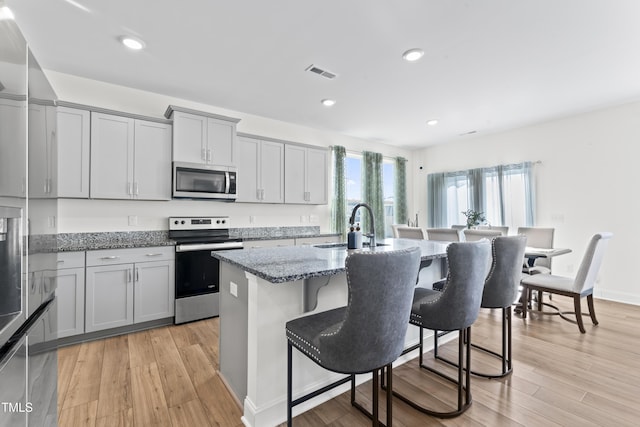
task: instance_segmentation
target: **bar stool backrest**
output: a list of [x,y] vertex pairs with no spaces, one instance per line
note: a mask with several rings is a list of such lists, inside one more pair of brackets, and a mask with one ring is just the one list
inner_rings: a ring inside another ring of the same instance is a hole
[[492,251],[493,259],[491,269],[484,285],[481,307],[486,308],[505,308],[514,303],[518,296],[518,291],[522,273],[522,262],[524,256],[527,239],[525,235],[518,235],[516,236],[505,236],[495,237],[492,242]]
[[462,330],[472,325],[478,317],[484,285],[491,263],[491,244],[488,240],[484,239],[476,242],[454,242],[449,244],[447,248],[447,256],[449,269],[445,285],[437,298],[421,305],[420,312],[423,327],[434,330],[447,331]]
[[419,269],[421,252],[418,247],[400,250],[383,252],[368,251],[355,252],[347,257],[346,262],[347,281],[349,290],[349,299],[345,319],[333,329],[325,330],[321,335],[319,348],[324,349],[323,362],[337,372],[352,373],[360,373],[369,372],[393,362],[402,352],[410,315],[414,289]]

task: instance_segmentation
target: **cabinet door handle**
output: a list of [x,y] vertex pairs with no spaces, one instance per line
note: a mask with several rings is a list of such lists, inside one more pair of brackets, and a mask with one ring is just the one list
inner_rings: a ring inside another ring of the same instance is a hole
[[160,256],[163,254],[161,253],[149,253],[145,255],[148,257],[153,257]]
[[258,189],[256,191],[256,198],[257,200],[261,200],[261,191],[262,190]]
[[129,269],[127,271],[127,283],[131,283],[132,279],[132,271],[133,270]]
[[139,195],[139,191],[138,182],[134,182],[134,195],[137,196]]
[[107,257],[102,257],[99,259],[106,260],[115,260],[121,258],[118,256],[105,256]]
[[138,282],[139,280],[139,268],[136,268],[135,271],[135,281]]
[[132,195],[133,191],[133,186],[132,182],[128,182],[127,185],[127,193],[128,195]]
[[211,162],[212,156],[212,151],[211,149],[207,149],[206,161],[209,162]]
[[203,148],[201,150],[201,159],[204,161],[208,160],[207,159],[206,154],[206,150],[207,149]]
[[260,200],[264,200],[264,189],[259,190],[261,191]]

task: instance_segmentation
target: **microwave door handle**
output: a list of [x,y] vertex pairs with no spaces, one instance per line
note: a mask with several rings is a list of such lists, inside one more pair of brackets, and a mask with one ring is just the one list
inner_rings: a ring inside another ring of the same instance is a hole
[[226,171],[225,174],[225,184],[226,182],[225,189],[225,194],[229,194],[230,188],[230,175],[228,171]]

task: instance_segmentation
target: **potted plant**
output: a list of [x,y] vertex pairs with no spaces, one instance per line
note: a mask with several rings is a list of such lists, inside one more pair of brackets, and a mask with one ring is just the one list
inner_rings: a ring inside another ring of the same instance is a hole
[[466,221],[467,228],[469,229],[480,224],[486,220],[483,212],[479,212],[472,209],[468,209],[467,211],[463,211],[462,214],[467,218]]

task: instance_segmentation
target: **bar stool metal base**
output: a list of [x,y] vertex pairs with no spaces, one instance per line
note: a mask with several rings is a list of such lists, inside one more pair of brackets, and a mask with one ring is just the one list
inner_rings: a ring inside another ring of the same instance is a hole
[[[494,379],[506,377],[512,373],[512,330],[511,323],[512,319],[511,312],[512,308],[510,306],[502,309],[502,351],[499,353],[485,347],[476,344],[470,343],[471,347],[477,349],[494,357],[500,359],[501,363],[501,373],[495,374],[486,373],[470,370],[470,373],[475,376],[490,379]],[[434,333],[434,357],[439,360],[449,364],[458,368],[458,363],[447,359],[438,354],[438,344],[437,339],[444,334]]]
[[[445,412],[436,411],[426,408],[395,390],[392,390],[392,394],[415,409],[428,415],[440,418],[452,418],[460,415],[466,411],[472,405],[472,397],[470,391],[470,375],[469,370],[463,367],[470,365],[470,345],[469,347],[471,327],[459,331],[458,362],[458,377],[454,378],[435,369],[423,364],[423,328],[420,326],[420,334],[419,343],[404,350],[404,354],[419,348],[419,364],[420,368],[424,369],[441,377],[457,385],[457,408],[451,411]],[[385,389],[384,384],[381,388]]]
[[368,417],[372,422],[372,427],[392,427],[392,393],[387,392],[386,401],[387,408],[386,425],[379,421],[379,411],[378,407],[379,389],[379,378],[378,373],[382,370],[384,378],[386,371],[386,380],[389,385],[389,389],[392,390],[392,364],[387,365],[379,369],[372,371],[372,412],[369,411],[356,401],[355,394],[356,387],[355,378],[355,374],[349,375],[326,386],[300,397],[296,399],[292,399],[292,350],[293,346],[288,341],[287,362],[287,426],[292,427],[292,411],[293,407],[305,402],[326,392],[350,381],[351,383],[351,396],[350,394],[351,405]]

